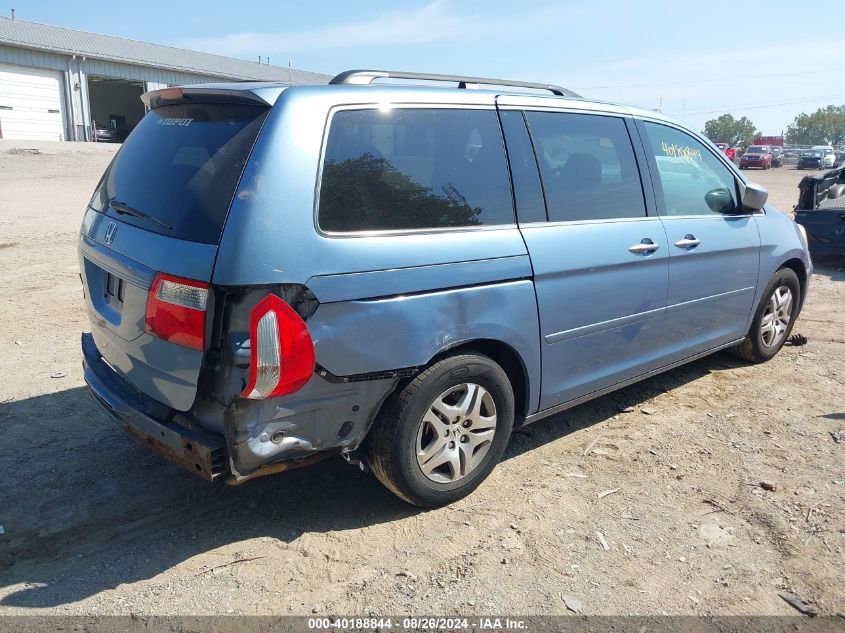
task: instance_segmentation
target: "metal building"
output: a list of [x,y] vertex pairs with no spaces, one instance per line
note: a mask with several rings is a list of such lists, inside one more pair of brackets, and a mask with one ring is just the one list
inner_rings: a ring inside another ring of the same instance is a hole
[[97,34],[4,17],[0,17],[0,139],[94,141],[96,128],[109,131],[99,136],[121,141],[146,113],[139,97],[143,92],[168,86],[219,81],[276,81],[288,84],[326,83],[330,77],[321,74],[117,37]]

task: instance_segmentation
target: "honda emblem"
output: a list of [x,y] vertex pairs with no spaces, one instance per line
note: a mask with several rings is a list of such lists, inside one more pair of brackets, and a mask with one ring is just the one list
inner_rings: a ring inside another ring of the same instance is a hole
[[104,242],[108,245],[112,243],[117,230],[117,224],[114,222],[109,222],[106,228],[104,238]]

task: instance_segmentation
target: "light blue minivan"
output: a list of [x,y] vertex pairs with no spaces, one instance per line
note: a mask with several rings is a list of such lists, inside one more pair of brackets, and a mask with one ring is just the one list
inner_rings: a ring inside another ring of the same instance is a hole
[[158,90],[142,96],[150,111],[127,139],[100,181],[85,214],[79,240],[79,256],[91,331],[82,335],[85,379],[95,399],[139,441],[201,477],[233,483],[303,465],[338,453],[369,471],[398,496],[421,507],[445,504],[467,495],[490,473],[504,451],[512,429],[727,347],[752,363],[768,360],[783,346],[806,297],[812,267],[803,229],[767,204],[767,191],[747,181],[711,142],[659,113],[584,99],[564,88],[523,82],[384,71],[347,71],[325,85],[291,87],[264,83],[213,84]]

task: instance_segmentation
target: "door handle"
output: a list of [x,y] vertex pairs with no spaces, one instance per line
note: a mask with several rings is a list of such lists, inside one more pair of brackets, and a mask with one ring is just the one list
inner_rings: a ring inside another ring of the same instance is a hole
[[655,244],[650,238],[643,238],[641,242],[632,246],[628,248],[629,251],[636,254],[646,254],[654,252],[659,249],[659,245]]
[[691,249],[699,245],[700,241],[692,234],[686,234],[684,238],[674,243],[675,247],[686,249]]

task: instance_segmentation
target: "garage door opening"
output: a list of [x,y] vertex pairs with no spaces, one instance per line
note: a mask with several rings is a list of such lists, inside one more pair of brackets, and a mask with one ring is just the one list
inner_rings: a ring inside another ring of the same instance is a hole
[[92,140],[103,142],[123,142],[128,135],[145,114],[145,109],[140,97],[144,91],[144,83],[140,81],[133,81],[100,76],[88,75],[88,88],[92,127]]

